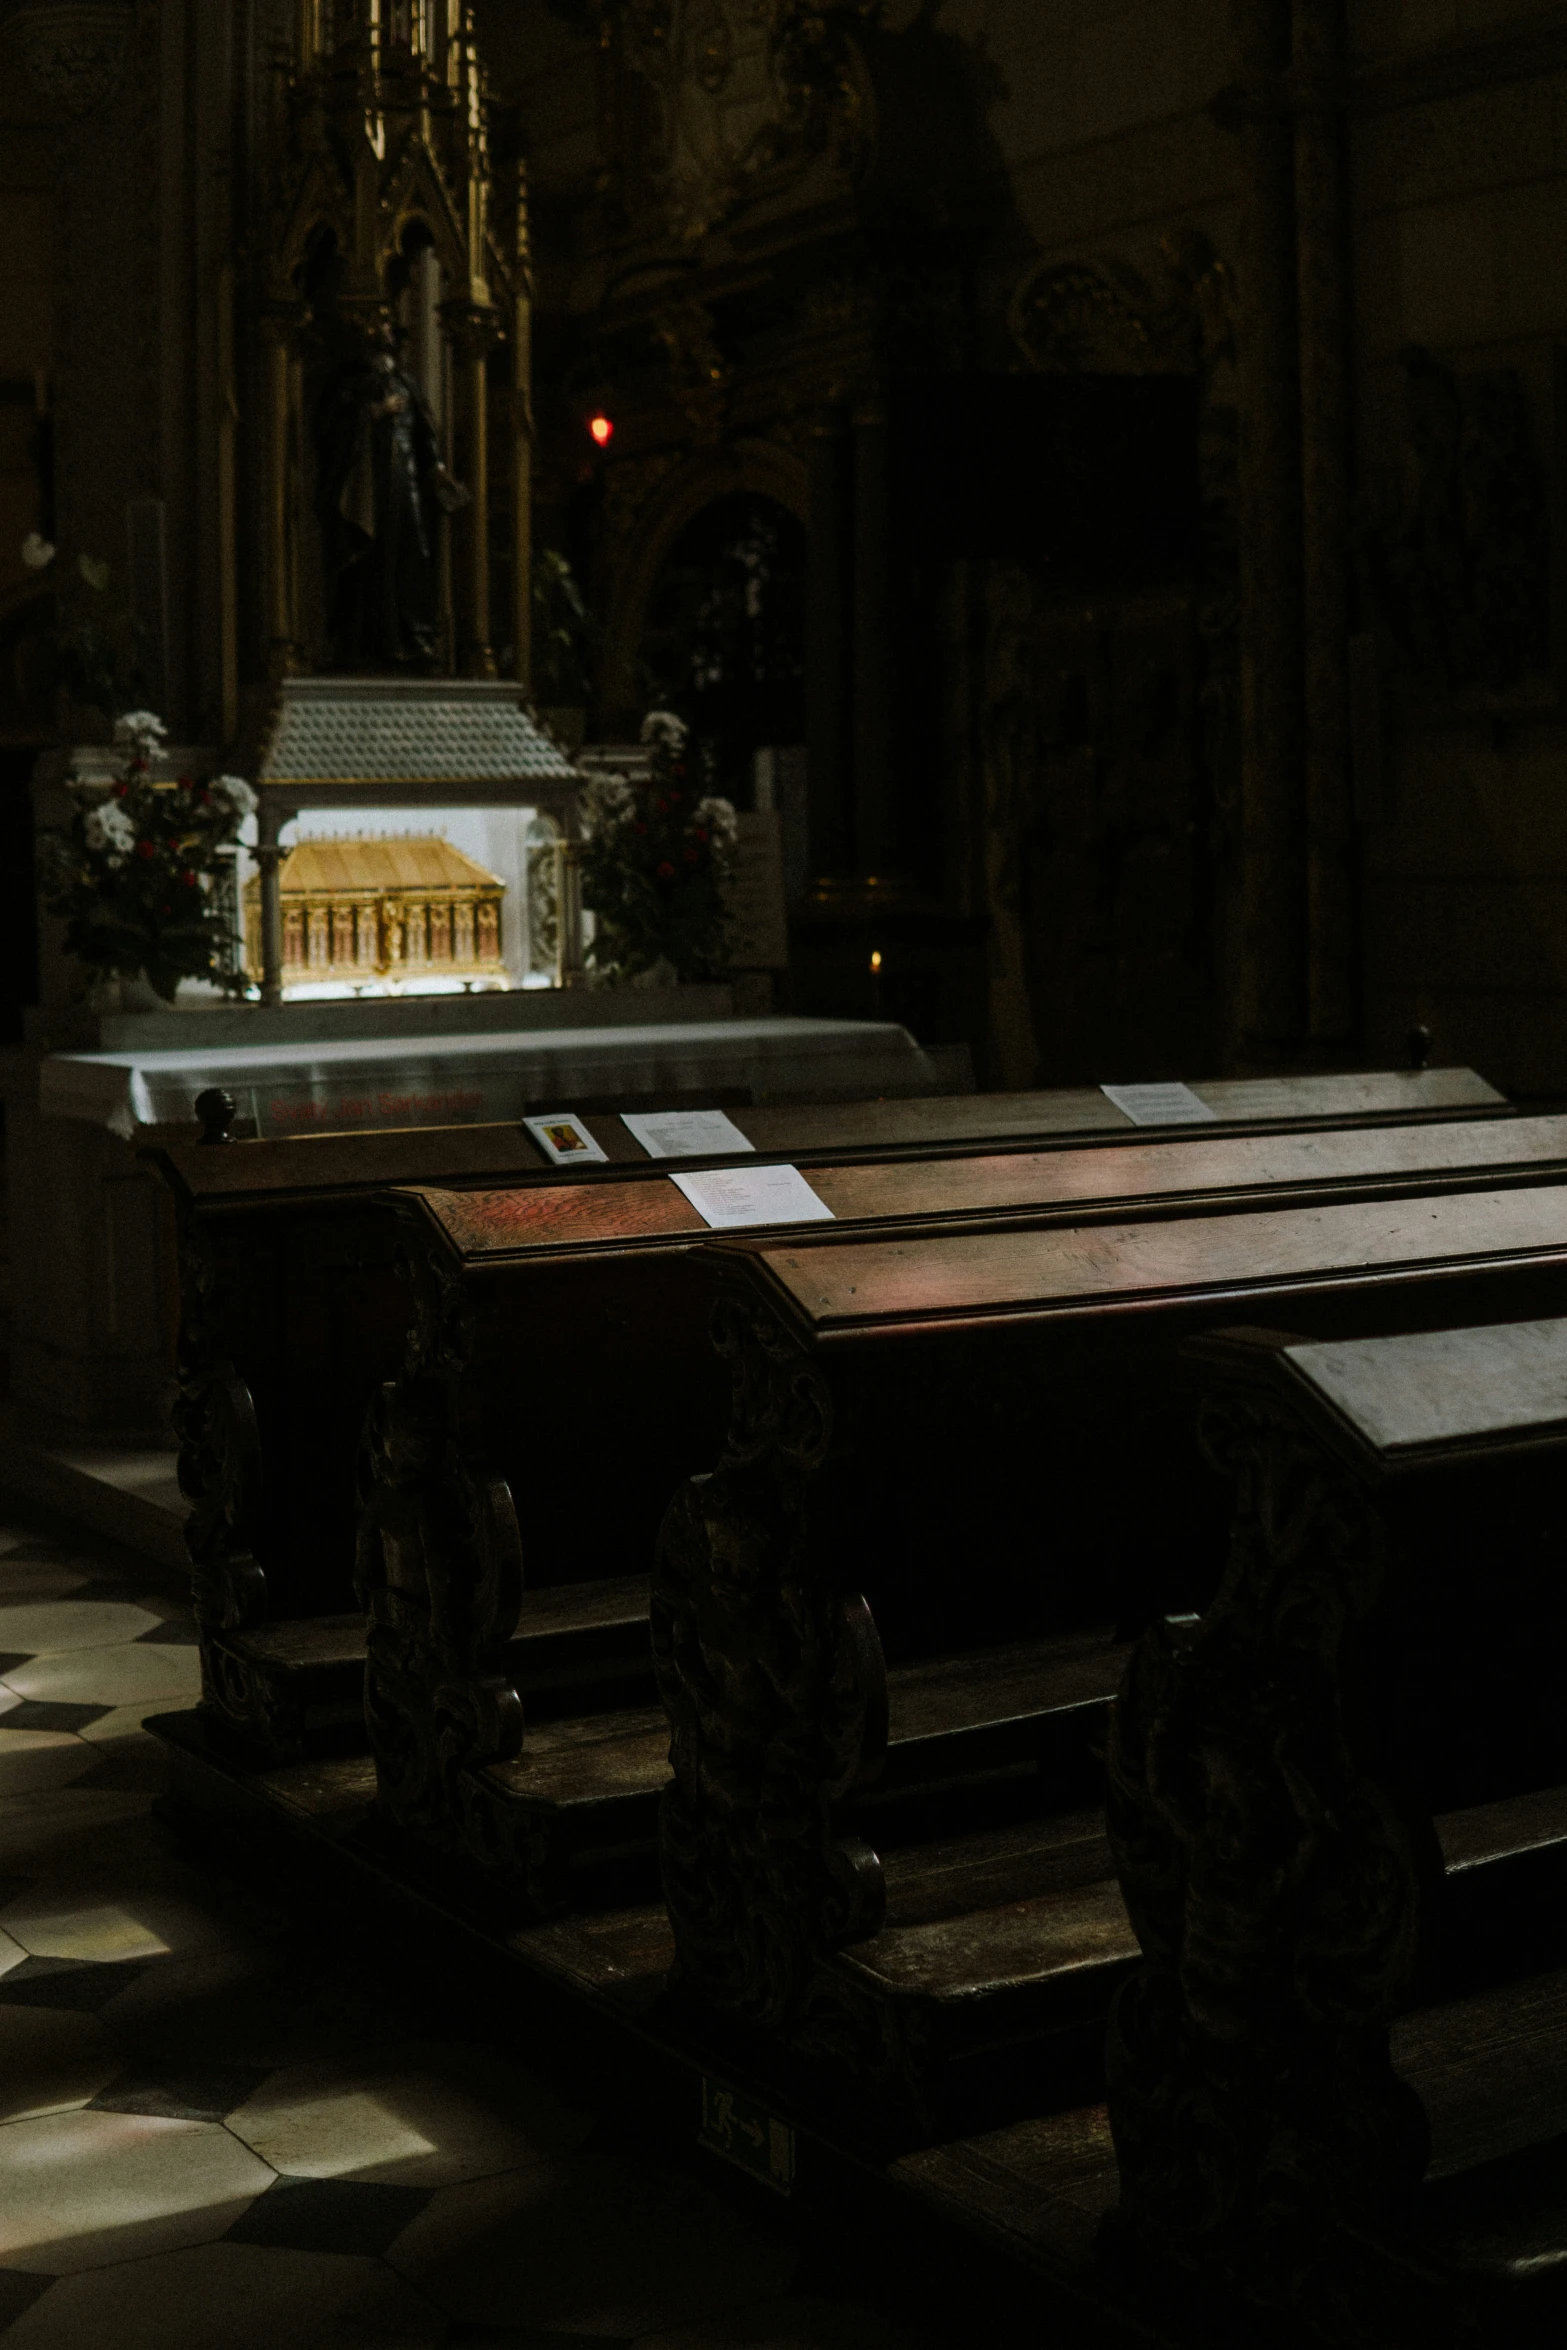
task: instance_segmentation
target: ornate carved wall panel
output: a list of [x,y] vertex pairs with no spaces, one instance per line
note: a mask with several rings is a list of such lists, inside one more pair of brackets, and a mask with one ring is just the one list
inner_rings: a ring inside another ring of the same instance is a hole
[[1215,865],[1222,866],[1237,795],[1236,443],[1233,294],[1228,266],[1203,240],[1191,235],[1167,243],[1158,285],[1116,259],[1048,264],[1023,278],[1010,302],[1009,329],[1028,366],[1050,375],[1189,376],[1196,380],[1202,539],[1185,576],[1151,589],[1130,580],[1086,593],[1034,565],[991,565],[984,585],[978,738],[989,945],[991,1081],[1011,1086],[1195,1067],[1216,1052],[1214,997],[1220,955]]
[[1398,666],[1425,698],[1507,695],[1532,682],[1537,693],[1552,667],[1550,498],[1529,389],[1517,368],[1460,371],[1421,348],[1402,353],[1403,401],[1401,461],[1371,486],[1359,539],[1369,602]]
[[869,96],[845,30],[875,13],[870,0],[618,0],[600,0],[599,19],[617,71],[619,107],[614,127],[629,185],[646,185],[670,234],[692,242],[708,234],[746,196],[767,192],[816,154],[851,170],[863,147]]

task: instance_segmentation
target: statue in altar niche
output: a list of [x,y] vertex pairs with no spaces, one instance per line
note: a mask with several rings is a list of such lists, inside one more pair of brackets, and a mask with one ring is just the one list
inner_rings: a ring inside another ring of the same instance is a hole
[[435,418],[422,388],[403,364],[405,333],[387,321],[378,329],[368,355],[356,353],[332,367],[316,405],[317,510],[321,525],[332,658],[343,669],[434,669],[440,653],[438,535],[441,519],[472,502],[445,464]]

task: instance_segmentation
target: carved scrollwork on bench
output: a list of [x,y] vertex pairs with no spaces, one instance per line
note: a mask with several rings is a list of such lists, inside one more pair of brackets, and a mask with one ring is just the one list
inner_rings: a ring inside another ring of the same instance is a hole
[[715,1308],[714,1342],[732,1372],[732,1415],[726,1451],[714,1474],[692,1479],[671,1505],[660,1536],[652,1589],[654,1671],[672,1724],[672,1783],[664,1793],[659,1834],[665,1891],[678,1948],[677,1979],[736,2019],[787,2028],[803,2014],[821,1958],[880,1926],[885,1899],[880,1860],[866,1845],[837,1831],[837,1806],[873,1778],[886,1752],[888,1695],[880,1643],[867,1603],[837,1576],[823,1474],[835,1447],[835,1414],[827,1382],[785,1330],[746,1298],[725,1294]]
[[369,1417],[362,1456],[356,1589],[367,1619],[366,1717],[382,1798],[400,1822],[439,1842],[453,1843],[463,1808],[453,1785],[456,1774],[514,1758],[521,1750],[524,1710],[509,1677],[506,1651],[520,1608],[523,1569],[521,1540],[510,1488],[471,1469],[459,1444],[452,1386],[440,1379],[407,1377],[386,1387]]
[[304,1750],[307,1726],[287,1677],[261,1665],[224,1640],[221,1630],[204,1631],[202,1645],[203,1708],[228,1731],[269,1758],[293,1758]]
[[254,1711],[253,1694],[231,1659],[218,1654],[214,1635],[254,1628],[267,1618],[266,1576],[255,1552],[260,1527],[263,1481],[261,1444],[252,1394],[232,1362],[225,1335],[223,1277],[214,1247],[191,1215],[184,1216],[180,1233],[181,1318],[177,1357],[177,1394],[172,1416],[179,1447],[177,1468],[181,1493],[190,1506],[184,1530],[192,1577],[193,1612],[201,1636],[203,1707],[222,1722],[267,1738],[265,1723]]
[[1391,2070],[1388,2024],[1408,1996],[1438,1864],[1429,1822],[1404,1800],[1388,1763],[1370,1652],[1391,1576],[1382,1522],[1353,1477],[1271,1397],[1241,1381],[1206,1408],[1204,1448],[1237,1490],[1224,1582],[1206,1616],[1155,1624],[1133,1653],[1114,1716],[1109,1752],[1111,1845],[1144,1962],[1113,2006],[1108,2051],[1109,2110],[1123,2181],[1113,2234],[1145,2255],[1214,2273],[1239,2290],[1275,2302],[1304,2288],[1339,2220],[1387,2211],[1418,2184],[1429,2154],[1420,2100]]

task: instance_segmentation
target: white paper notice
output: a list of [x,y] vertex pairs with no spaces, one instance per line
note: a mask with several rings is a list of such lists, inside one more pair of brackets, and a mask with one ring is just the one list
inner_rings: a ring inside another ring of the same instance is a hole
[[524,1127],[555,1164],[608,1163],[606,1153],[577,1116],[569,1112],[549,1116],[529,1116],[522,1120]]
[[1172,1125],[1215,1121],[1217,1113],[1184,1083],[1163,1083],[1120,1086],[1105,1084],[1099,1090],[1134,1123],[1140,1126]]
[[723,1111],[716,1110],[692,1112],[622,1113],[622,1122],[651,1158],[673,1158],[693,1156],[717,1156],[752,1152],[756,1147]]
[[670,1179],[681,1190],[709,1226],[718,1230],[834,1220],[833,1212],[810,1187],[797,1168],[787,1165],[769,1165],[673,1175]]

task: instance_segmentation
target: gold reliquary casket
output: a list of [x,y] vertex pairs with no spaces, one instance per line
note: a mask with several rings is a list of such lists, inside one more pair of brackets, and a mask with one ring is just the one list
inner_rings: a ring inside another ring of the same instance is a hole
[[[509,980],[502,953],[505,883],[447,840],[434,836],[365,836],[350,838],[307,838],[288,851],[280,866],[284,991],[351,988],[368,993],[396,992],[404,986],[438,992],[442,983],[465,988],[505,987]],[[246,965],[258,981],[264,967],[260,876],[245,891]]]

